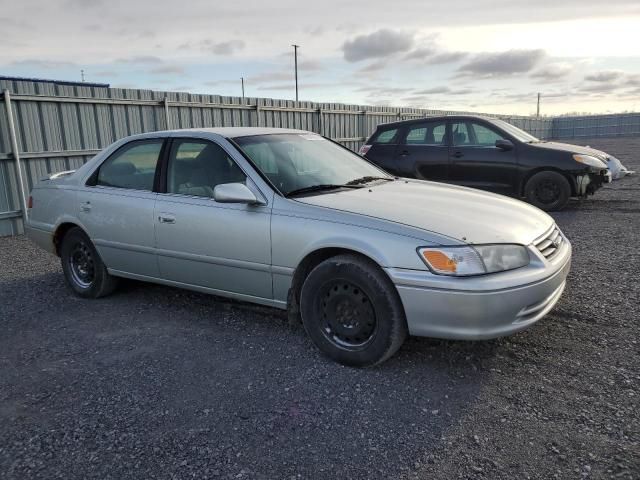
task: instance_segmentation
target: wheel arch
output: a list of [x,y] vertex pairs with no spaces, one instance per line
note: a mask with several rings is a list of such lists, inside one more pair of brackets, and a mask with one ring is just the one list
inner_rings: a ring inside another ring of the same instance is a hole
[[569,183],[571,190],[571,197],[577,196],[577,185],[576,180],[574,175],[568,173],[564,170],[554,167],[548,166],[544,166],[533,169],[527,173],[521,182],[519,189],[519,196],[524,197],[526,185],[531,178],[536,174],[545,171],[550,171],[558,173],[562,175]]
[[373,257],[362,252],[348,247],[331,246],[318,248],[306,254],[295,268],[287,297],[287,303],[289,322],[293,324],[300,320],[300,313],[299,309],[300,293],[305,280],[311,271],[322,262],[333,257],[346,254],[353,255],[361,258],[378,267],[393,285],[393,283],[384,269]]
[[52,238],[55,251],[56,255],[60,257],[60,247],[65,236],[70,230],[74,228],[78,228],[82,230],[86,235],[86,231],[78,224],[70,221],[64,221],[57,226],[55,230]]

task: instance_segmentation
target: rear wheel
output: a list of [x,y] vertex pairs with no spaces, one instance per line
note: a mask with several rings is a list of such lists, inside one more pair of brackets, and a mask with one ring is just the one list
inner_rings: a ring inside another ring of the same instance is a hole
[[114,291],[117,285],[117,279],[109,274],[97,251],[88,237],[80,228],[76,227],[69,230],[62,239],[60,254],[62,266],[66,281],[72,290],[78,295],[85,298],[97,298],[108,295]]
[[535,174],[528,180],[525,186],[525,196],[528,202],[541,209],[547,211],[559,210],[565,207],[571,195],[571,188],[569,182],[562,174],[552,171],[543,171]]
[[403,308],[395,287],[378,266],[367,260],[354,255],[340,255],[326,260],[312,270],[303,284],[300,299],[300,307],[303,324],[309,336],[320,350],[334,360],[346,365],[362,367],[381,363],[393,355],[403,343],[407,335],[407,327]]

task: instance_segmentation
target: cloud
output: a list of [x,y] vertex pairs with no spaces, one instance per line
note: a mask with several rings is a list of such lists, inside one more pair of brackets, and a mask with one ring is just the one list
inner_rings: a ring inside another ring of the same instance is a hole
[[437,94],[448,93],[450,92],[450,88],[446,86],[436,86],[438,87],[434,87],[427,89],[414,92],[417,95],[424,95]]
[[497,53],[484,53],[476,55],[469,61],[461,66],[458,70],[460,76],[477,76],[485,78],[490,78],[507,76],[519,73],[525,73],[530,71],[545,57],[545,52],[539,48],[534,50],[513,50]]
[[603,71],[591,74],[585,76],[585,80],[593,82],[611,82],[620,79],[623,75],[623,73],[619,71]]
[[181,75],[185,73],[185,71],[183,67],[176,65],[165,65],[153,69],[148,72],[154,75],[177,74]]
[[115,60],[115,63],[130,64],[159,64],[164,63],[162,59],[156,56],[143,55],[141,56],[135,56],[123,58],[119,58]]
[[570,63],[551,63],[535,71],[531,75],[531,77],[539,80],[544,83],[557,81],[565,77],[572,71],[573,67]]
[[369,74],[377,72],[384,70],[387,66],[387,63],[384,59],[379,61],[373,62],[359,69],[356,73],[361,74]]
[[453,63],[461,60],[468,56],[468,54],[464,52],[456,52],[440,51],[435,48],[427,47],[419,48],[408,53],[404,58],[406,60],[416,60],[426,64],[435,65]]
[[590,84],[579,86],[578,90],[585,93],[612,93],[619,88],[617,85],[610,84],[603,81],[599,82],[600,81],[596,81]]
[[300,71],[316,71],[321,70],[323,69],[323,65],[318,61],[314,60],[304,60],[298,62],[298,67]]
[[245,48],[245,42],[241,40],[231,40],[229,41],[221,42],[219,43],[211,44],[210,49],[212,52],[218,55],[230,55]]
[[362,60],[386,57],[395,54],[409,51],[413,45],[413,35],[408,33],[394,31],[387,29],[381,29],[368,35],[360,35],[351,40],[346,41],[342,46],[344,57],[348,62],[357,62]]
[[59,69],[77,67],[76,63],[65,61],[46,60],[36,59],[32,59],[30,60],[21,60],[12,62],[10,66],[22,67],[26,67],[46,69],[48,70],[53,69]]
[[255,83],[268,82],[276,81],[291,80],[293,81],[294,75],[293,69],[290,71],[276,71],[266,72],[252,76],[247,76],[251,81]]

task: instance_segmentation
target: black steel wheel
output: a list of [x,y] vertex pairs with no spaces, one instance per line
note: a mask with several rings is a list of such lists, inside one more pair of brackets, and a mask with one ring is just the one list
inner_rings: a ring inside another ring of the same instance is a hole
[[528,180],[525,186],[525,196],[528,202],[541,209],[547,211],[553,211],[562,209],[567,203],[571,195],[571,188],[567,179],[560,173],[553,171],[543,171],[535,174]]
[[331,279],[321,288],[320,293],[322,300],[322,330],[328,340],[340,347],[355,350],[364,348],[373,340],[377,330],[377,321],[373,305],[361,287],[345,279]]
[[304,327],[311,339],[321,351],[331,358],[346,365],[362,367],[381,363],[393,355],[403,343],[408,333],[404,312],[397,290],[380,267],[368,259],[355,255],[344,254],[327,259],[314,268],[304,281],[300,295],[300,311]]
[[77,295],[87,298],[97,298],[110,294],[117,287],[117,279],[109,274],[97,251],[88,237],[80,228],[74,227],[64,235],[60,248],[60,254],[63,271],[67,282],[70,287]]

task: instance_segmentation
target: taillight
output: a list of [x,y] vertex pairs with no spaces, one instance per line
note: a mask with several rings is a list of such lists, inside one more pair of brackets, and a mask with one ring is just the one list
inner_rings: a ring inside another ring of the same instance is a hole
[[29,196],[28,201],[28,209],[32,209],[33,207],[33,200],[32,196]]
[[371,146],[372,145],[365,145],[367,144],[360,146],[359,153],[361,155],[366,155],[366,153],[370,150]]

